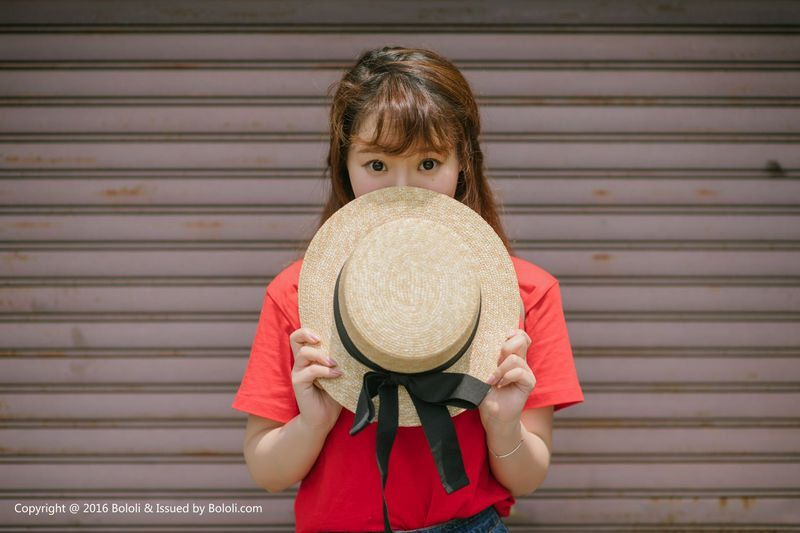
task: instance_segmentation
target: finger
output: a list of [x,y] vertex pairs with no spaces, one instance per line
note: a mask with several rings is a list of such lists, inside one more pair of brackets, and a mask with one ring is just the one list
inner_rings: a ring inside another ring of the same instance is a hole
[[338,363],[329,357],[329,353],[326,349],[307,345],[303,345],[298,349],[295,365],[299,367],[304,367],[313,364],[319,364],[331,367],[337,366]]
[[492,373],[487,381],[490,385],[497,382],[510,370],[515,367],[522,367],[527,368],[528,366],[526,361],[518,355],[513,353],[507,355],[505,358]]
[[530,345],[532,342],[531,338],[525,330],[520,328],[516,328],[508,331],[507,334],[506,340],[516,335],[520,334],[524,336],[527,340]]
[[292,334],[288,336],[291,340],[299,344],[306,342],[313,344],[319,342],[319,336],[312,330],[308,328],[298,328],[292,332]]
[[500,388],[511,383],[520,382],[520,384],[527,386],[532,385],[531,380],[527,379],[528,373],[525,368],[515,367],[505,373],[497,384],[497,388]]
[[324,366],[317,364],[312,364],[299,371],[292,374],[292,380],[294,384],[300,384],[311,383],[318,378],[326,378],[324,379],[335,378],[340,376],[344,373],[337,369]]
[[498,358],[498,364],[501,364],[509,355],[514,354],[521,356],[525,356],[526,355],[529,344],[527,340],[527,336],[517,333],[515,333],[521,330],[515,330],[514,335],[509,338],[501,345],[501,349]]
[[299,328],[290,334],[290,342],[298,346],[306,344],[316,344],[320,342],[320,338],[315,332],[308,328]]

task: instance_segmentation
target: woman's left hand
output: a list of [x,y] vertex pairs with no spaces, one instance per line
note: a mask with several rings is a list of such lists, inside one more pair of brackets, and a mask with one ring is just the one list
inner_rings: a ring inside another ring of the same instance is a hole
[[535,385],[536,381],[535,377],[527,362],[526,354],[532,340],[523,329],[514,329],[509,335],[501,347],[497,368],[487,381],[492,386],[479,406],[480,416],[485,429],[489,430],[491,426],[506,427],[519,421],[524,405]]

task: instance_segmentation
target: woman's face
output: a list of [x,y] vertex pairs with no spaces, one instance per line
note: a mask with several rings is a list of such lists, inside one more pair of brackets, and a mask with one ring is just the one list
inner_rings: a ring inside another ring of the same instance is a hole
[[452,150],[446,154],[424,151],[412,155],[408,154],[394,156],[381,152],[367,151],[361,139],[372,139],[374,119],[368,119],[362,131],[355,135],[348,152],[347,164],[351,185],[356,197],[381,188],[396,186],[410,186],[428,189],[454,197],[460,169],[456,156]]

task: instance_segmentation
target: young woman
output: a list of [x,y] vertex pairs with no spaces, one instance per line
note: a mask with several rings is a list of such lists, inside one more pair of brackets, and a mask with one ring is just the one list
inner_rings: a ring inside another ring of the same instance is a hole
[[[399,427],[392,451],[386,498],[390,503],[390,521],[395,531],[458,532],[508,531],[500,518],[508,515],[516,497],[532,493],[545,479],[551,459],[553,412],[583,401],[566,327],[558,280],[545,270],[514,255],[500,221],[490,186],[484,173],[478,108],[467,81],[451,61],[429,50],[387,47],[366,51],[336,85],[330,116],[330,148],[327,165],[331,188],[319,225],[350,200],[379,188],[397,186],[421,187],[450,195],[478,212],[495,230],[509,250],[516,272],[525,309],[523,328],[511,330],[498,355],[498,367],[489,383],[494,385],[477,409],[467,410],[453,418],[470,484],[448,495],[442,487],[421,427]],[[267,491],[279,492],[301,481],[294,507],[297,532],[383,531],[380,476],[375,463],[375,438],[349,436],[354,416],[313,383],[315,379],[336,379],[340,374],[312,331],[300,327],[297,305],[297,285],[302,259],[298,259],[280,272],[267,287],[248,365],[232,407],[249,413],[244,446],[245,461],[254,480]]]

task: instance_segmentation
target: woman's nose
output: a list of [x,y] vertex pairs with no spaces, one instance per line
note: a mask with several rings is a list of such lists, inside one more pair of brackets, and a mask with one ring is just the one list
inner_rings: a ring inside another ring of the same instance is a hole
[[395,186],[404,186],[408,185],[408,175],[406,171],[400,170],[395,173],[395,177],[394,182]]

